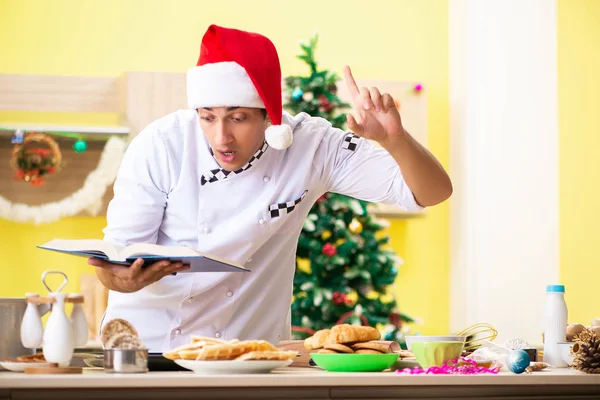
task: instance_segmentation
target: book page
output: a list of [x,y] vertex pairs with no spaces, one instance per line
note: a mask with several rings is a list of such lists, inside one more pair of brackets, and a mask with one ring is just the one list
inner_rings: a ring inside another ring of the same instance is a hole
[[77,252],[75,251],[94,253],[106,255],[110,259],[119,258],[119,252],[124,250],[122,246],[115,245],[109,242],[98,239],[70,240],[58,239],[54,239],[41,246],[46,248],[59,250]]

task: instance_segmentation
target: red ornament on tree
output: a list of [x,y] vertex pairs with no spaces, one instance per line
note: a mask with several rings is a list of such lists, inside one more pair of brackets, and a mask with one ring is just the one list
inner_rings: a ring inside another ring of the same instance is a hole
[[341,305],[349,302],[348,301],[348,300],[345,293],[342,293],[337,291],[333,293],[332,298],[332,303],[336,304],[337,305]]
[[329,101],[325,95],[320,95],[319,98],[320,102],[320,106],[324,112],[330,112],[334,107]]
[[325,255],[330,257],[335,255],[337,251],[336,247],[333,244],[329,243],[325,243],[322,248],[322,253]]
[[324,194],[317,199],[317,203],[319,203],[327,200],[327,196],[328,195]]
[[396,328],[400,328],[402,324],[402,321],[400,317],[400,314],[396,312],[394,312],[390,314],[388,318],[391,324],[395,326]]

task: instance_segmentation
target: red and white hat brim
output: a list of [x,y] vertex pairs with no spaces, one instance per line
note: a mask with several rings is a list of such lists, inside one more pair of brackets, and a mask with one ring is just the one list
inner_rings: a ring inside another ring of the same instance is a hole
[[234,62],[218,62],[220,63],[207,64],[190,68],[187,73],[187,97],[188,107],[195,109],[206,107],[235,107],[265,108],[264,104],[256,89],[244,68]]

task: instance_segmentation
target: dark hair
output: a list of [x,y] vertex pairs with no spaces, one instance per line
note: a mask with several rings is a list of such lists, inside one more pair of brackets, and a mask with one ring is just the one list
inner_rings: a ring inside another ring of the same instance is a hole
[[[259,109],[261,110],[264,120],[265,119],[267,118],[267,110],[264,108]],[[197,112],[201,109],[197,108],[196,111]],[[208,107],[204,107],[204,109],[208,109]]]

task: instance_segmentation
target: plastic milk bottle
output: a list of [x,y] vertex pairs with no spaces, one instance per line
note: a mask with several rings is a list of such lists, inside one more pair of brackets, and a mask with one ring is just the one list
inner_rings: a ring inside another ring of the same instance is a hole
[[558,343],[566,341],[566,330],[568,322],[568,312],[566,303],[564,297],[565,289],[564,285],[548,285],[546,291],[546,300],[544,310],[544,350],[543,361],[555,367],[565,367],[569,366],[561,359]]

